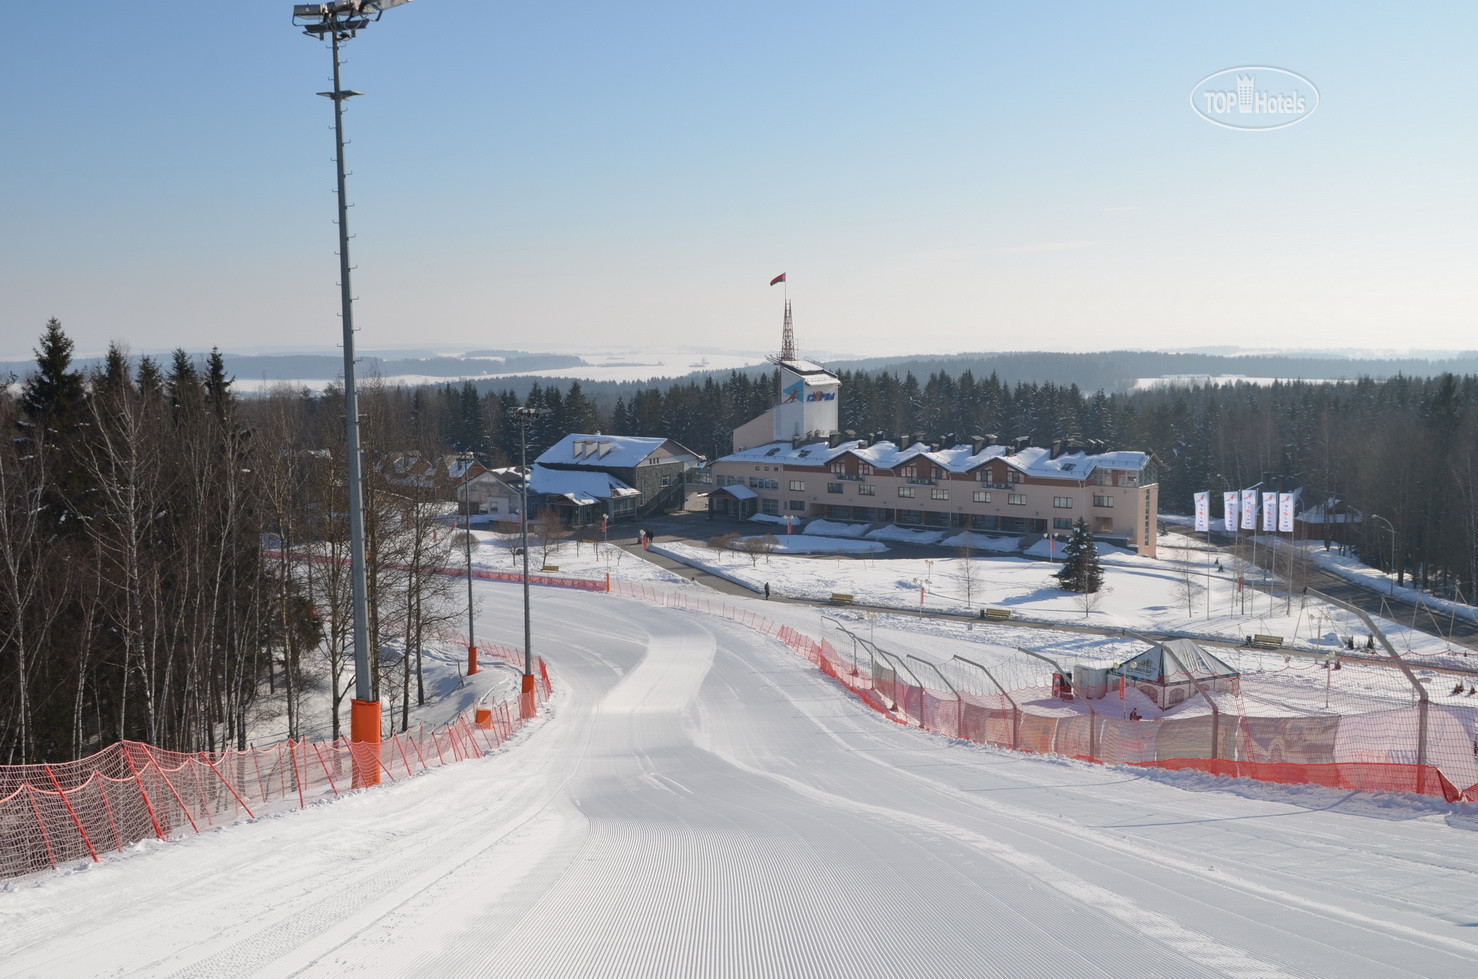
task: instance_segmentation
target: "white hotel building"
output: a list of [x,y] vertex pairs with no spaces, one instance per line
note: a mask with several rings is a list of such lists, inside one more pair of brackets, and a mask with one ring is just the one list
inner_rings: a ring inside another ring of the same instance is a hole
[[839,381],[833,374],[805,361],[781,360],[781,404],[734,431],[736,451],[713,462],[709,512],[737,518],[760,514],[953,530],[962,529],[1024,536],[1067,535],[1080,518],[1098,537],[1154,557],[1158,500],[1157,460],[1150,452],[1102,450],[1100,446],[1039,447],[995,444],[981,436],[953,446],[926,440],[922,433],[905,434],[892,441],[837,432]]

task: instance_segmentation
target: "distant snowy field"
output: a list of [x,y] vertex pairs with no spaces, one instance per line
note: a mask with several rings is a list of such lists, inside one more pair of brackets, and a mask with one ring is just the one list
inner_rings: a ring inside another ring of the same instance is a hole
[[[604,350],[581,350],[576,353],[587,362],[585,366],[525,372],[502,372],[496,359],[487,359],[488,369],[471,371],[459,377],[406,374],[384,377],[385,382],[406,385],[436,385],[527,376],[549,377],[586,381],[642,382],[665,378],[674,379],[702,370],[724,371],[765,364],[765,354],[758,352],[706,352],[672,348],[613,348]],[[306,380],[267,380],[242,376],[236,378],[232,389],[242,393],[256,393],[276,387],[322,389],[329,383],[320,379]]]

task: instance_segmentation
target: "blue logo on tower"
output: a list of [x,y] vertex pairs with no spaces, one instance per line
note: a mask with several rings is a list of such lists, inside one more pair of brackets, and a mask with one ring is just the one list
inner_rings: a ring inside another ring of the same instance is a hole
[[1285,128],[1306,120],[1318,106],[1320,95],[1313,83],[1294,72],[1266,66],[1229,68],[1209,75],[1194,86],[1189,97],[1193,110],[1204,119],[1223,128],[1246,130],[1269,130]]

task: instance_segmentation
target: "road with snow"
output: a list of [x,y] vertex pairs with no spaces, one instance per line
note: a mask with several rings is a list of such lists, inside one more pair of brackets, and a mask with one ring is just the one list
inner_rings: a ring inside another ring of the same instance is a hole
[[[138,852],[74,872],[13,882],[0,893],[0,971],[7,975],[248,975],[799,976],[1473,976],[1478,958],[1478,876],[1470,859],[1478,815],[1438,804],[1281,787],[1230,790],[1205,777],[1113,769],[958,744],[894,724],[857,704],[787,649],[729,621],[607,597],[539,588],[534,600],[536,651],[549,658],[557,689],[550,714],[493,756],[324,804],[187,839],[139,844]],[[496,641],[518,626],[517,586],[488,584],[480,634]]]

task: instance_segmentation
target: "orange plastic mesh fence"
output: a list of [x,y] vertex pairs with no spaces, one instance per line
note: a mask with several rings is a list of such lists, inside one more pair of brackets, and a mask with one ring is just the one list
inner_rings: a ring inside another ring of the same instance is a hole
[[[506,700],[490,708],[493,723],[481,729],[474,722],[475,707],[440,728],[419,727],[376,743],[350,743],[347,738],[324,742],[291,739],[265,748],[191,753],[172,752],[135,742],[122,742],[79,761],[48,765],[0,766],[0,880],[80,861],[99,860],[145,838],[165,839],[185,829],[200,830],[286,808],[300,808],[321,796],[342,794],[354,787],[356,764],[380,772],[382,783],[407,778],[427,769],[478,756],[508,740],[524,722]],[[552,694],[547,671],[541,659],[535,693],[540,704]]]
[[[611,594],[717,615],[775,637],[886,717],[948,736],[1020,751],[1057,754],[1095,762],[1183,769],[1290,784],[1312,784],[1366,791],[1396,791],[1444,797],[1447,801],[1478,801],[1478,708],[1457,701],[1461,684],[1442,702],[1439,688],[1417,694],[1389,660],[1249,654],[1237,677],[1215,677],[1172,670],[1150,682],[1129,681],[1100,693],[1097,701],[1061,696],[1043,679],[1043,664],[1029,664],[1038,684],[1025,680],[1026,672],[1009,666],[986,679],[977,664],[911,669],[900,659],[867,652],[840,653],[833,647],[741,607],[648,585],[612,581]],[[1440,687],[1440,680],[1425,677],[1427,688]]]

